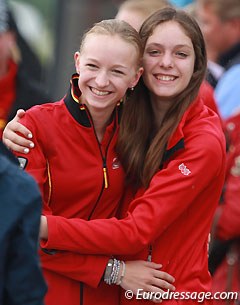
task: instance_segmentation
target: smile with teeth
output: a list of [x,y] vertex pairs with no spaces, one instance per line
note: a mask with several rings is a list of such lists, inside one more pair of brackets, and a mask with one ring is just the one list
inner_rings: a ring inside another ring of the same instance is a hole
[[158,80],[167,81],[172,81],[176,79],[176,77],[175,76],[163,75],[156,75],[156,77]]
[[110,91],[105,91],[99,90],[95,88],[92,87],[90,88],[93,93],[99,96],[105,96],[111,93]]

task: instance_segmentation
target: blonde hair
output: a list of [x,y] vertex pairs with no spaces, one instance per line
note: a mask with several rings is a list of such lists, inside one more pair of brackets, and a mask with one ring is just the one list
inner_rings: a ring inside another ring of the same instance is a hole
[[97,34],[114,36],[116,35],[126,42],[133,45],[135,48],[137,52],[138,58],[137,63],[139,67],[142,65],[143,48],[141,40],[139,35],[137,31],[125,21],[114,19],[107,19],[109,20],[104,20],[94,24],[93,27],[86,32],[83,37],[80,46],[80,54],[82,50],[83,49],[86,38],[91,34]]
[[166,0],[125,0],[119,7],[119,11],[124,10],[136,11],[142,14],[145,19],[151,15],[151,14],[160,9],[171,6],[169,2]]
[[197,4],[199,4],[203,6],[207,6],[212,8],[216,15],[223,21],[230,20],[228,19],[240,18],[240,0],[197,0]]

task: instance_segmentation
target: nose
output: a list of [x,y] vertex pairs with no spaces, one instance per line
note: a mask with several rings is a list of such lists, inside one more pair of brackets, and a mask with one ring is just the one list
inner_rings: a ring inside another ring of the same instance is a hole
[[168,69],[173,67],[173,59],[171,54],[169,53],[164,53],[161,57],[161,59],[160,66],[164,68]]
[[109,78],[106,71],[98,71],[98,74],[96,76],[95,81],[98,87],[105,87],[109,85]]

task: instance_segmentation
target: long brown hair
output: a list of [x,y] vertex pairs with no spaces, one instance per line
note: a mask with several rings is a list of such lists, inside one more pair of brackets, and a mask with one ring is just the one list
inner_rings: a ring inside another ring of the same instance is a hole
[[144,48],[148,39],[159,24],[170,21],[175,21],[182,27],[186,34],[191,40],[194,48],[195,56],[195,61],[194,72],[188,85],[176,98],[176,102],[172,104],[164,117],[162,126],[158,131],[154,125],[154,117],[149,92],[141,78],[131,97],[126,101],[122,118],[119,139],[117,147],[117,151],[121,162],[126,172],[127,177],[127,181],[136,187],[142,186],[147,187],[151,179],[161,166],[165,150],[169,139],[178,125],[184,113],[197,96],[201,84],[205,76],[207,59],[204,40],[200,29],[196,21],[189,15],[186,12],[172,8],[165,8],[154,13],[144,22],[140,30],[140,35]]

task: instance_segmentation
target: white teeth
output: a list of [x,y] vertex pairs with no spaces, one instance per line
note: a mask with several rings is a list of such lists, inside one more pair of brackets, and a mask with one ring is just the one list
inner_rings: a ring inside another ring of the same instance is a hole
[[100,91],[94,88],[91,88],[91,91],[95,94],[100,96],[104,96],[109,94],[109,91]]
[[176,78],[172,76],[161,75],[163,76],[157,76],[158,81],[159,80],[166,81],[172,81]]

